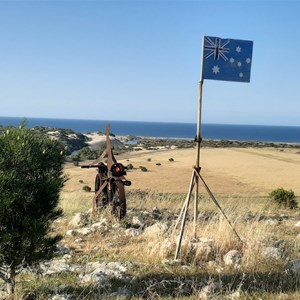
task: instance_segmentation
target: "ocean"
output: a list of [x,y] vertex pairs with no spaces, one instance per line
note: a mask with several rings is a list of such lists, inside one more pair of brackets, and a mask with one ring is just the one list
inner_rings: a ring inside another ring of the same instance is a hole
[[[178,123],[156,122],[120,121],[96,120],[57,119],[43,118],[26,118],[27,123],[27,127],[31,128],[37,126],[45,126],[49,127],[71,129],[76,132],[86,133],[98,131],[105,132],[106,124],[110,122],[111,132],[117,135],[127,135],[155,137],[174,138],[185,138],[194,139],[198,126],[194,123]],[[239,125],[217,124],[202,124],[202,137],[208,139],[238,140],[243,141],[258,141],[273,142],[300,143],[300,126],[274,126],[252,125]],[[15,117],[0,117],[0,125],[5,126],[18,126],[23,118]]]

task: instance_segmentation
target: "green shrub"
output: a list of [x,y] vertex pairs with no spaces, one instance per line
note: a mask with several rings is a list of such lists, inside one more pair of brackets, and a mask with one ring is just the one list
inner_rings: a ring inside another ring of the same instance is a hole
[[173,158],[169,158],[169,161],[172,162],[175,160]]
[[291,190],[289,190],[289,191],[282,188],[278,188],[270,193],[269,195],[272,200],[279,205],[284,207],[292,209],[297,207],[297,204],[296,197],[293,191]]
[[87,192],[90,192],[91,191],[91,187],[90,187],[86,185],[85,186],[84,185],[82,189]]
[[143,166],[139,166],[139,168],[140,168],[142,172],[146,172],[149,170],[147,168]]
[[134,167],[131,163],[126,166],[127,170],[132,170]]
[[63,237],[51,231],[52,222],[62,216],[63,212],[59,207],[60,192],[67,178],[63,175],[63,165],[65,158],[64,146],[58,141],[53,140],[30,129],[26,129],[22,123],[18,129],[10,129],[0,136],[0,278],[7,284],[7,291],[10,295],[9,299],[16,299],[13,296],[16,285],[15,276],[27,267],[36,266],[40,261],[51,259],[58,243]]

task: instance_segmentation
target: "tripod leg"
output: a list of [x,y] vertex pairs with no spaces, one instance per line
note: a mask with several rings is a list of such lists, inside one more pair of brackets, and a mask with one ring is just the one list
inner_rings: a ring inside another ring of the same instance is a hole
[[182,239],[185,225],[186,221],[187,212],[193,188],[195,183],[195,172],[193,172],[190,188],[186,199],[183,212],[183,216],[182,221],[180,233],[178,239],[178,241],[175,255],[175,259],[178,259],[179,255],[179,252],[181,248]]
[[181,209],[180,213],[178,217],[174,228],[177,229],[179,223],[184,211],[186,206],[189,201],[190,196],[191,192],[193,189],[195,184],[195,180],[193,179],[195,179],[194,170],[191,178],[191,179],[188,193],[183,205]]
[[196,187],[195,191],[194,206],[194,238],[198,237],[197,236],[196,232],[197,230],[197,226],[198,210],[199,193],[199,179],[196,175],[195,179],[195,183]]
[[209,195],[213,201],[216,205],[219,210],[222,214],[231,228],[234,233],[240,242],[243,244],[243,242],[242,240],[236,231],[231,223],[227,217],[225,213],[219,204],[211,191],[201,175],[197,172],[195,171],[198,177],[202,182]]

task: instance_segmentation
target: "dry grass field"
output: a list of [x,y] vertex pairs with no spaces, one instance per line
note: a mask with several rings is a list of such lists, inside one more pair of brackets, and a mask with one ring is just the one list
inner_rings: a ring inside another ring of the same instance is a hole
[[[201,173],[213,192],[217,194],[234,195],[241,195],[266,194],[279,187],[287,189],[292,189],[296,194],[300,194],[300,151],[296,149],[254,148],[228,148],[224,149],[220,148],[205,148],[201,150],[201,163],[202,169]],[[183,193],[187,192],[192,172],[192,167],[195,163],[196,149],[177,149],[175,150],[145,151],[131,152],[116,158],[126,166],[130,163],[134,166],[134,170],[128,172],[127,179],[132,181],[132,185],[129,189],[138,189],[172,193]],[[93,187],[93,182],[96,169],[81,169],[70,164],[66,164],[65,171],[71,178],[66,185],[64,191],[69,192],[80,191],[81,186],[78,184],[78,180],[83,180],[88,185]],[[143,173],[138,166],[144,166],[149,170]],[[168,161],[171,157],[175,161]]]

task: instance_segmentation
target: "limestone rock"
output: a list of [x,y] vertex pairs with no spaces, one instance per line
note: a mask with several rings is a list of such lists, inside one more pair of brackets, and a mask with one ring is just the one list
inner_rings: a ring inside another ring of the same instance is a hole
[[231,250],[225,254],[223,258],[224,263],[229,266],[238,267],[241,262],[242,254],[240,251],[236,250]]
[[77,213],[73,218],[70,223],[71,223],[71,225],[78,227],[86,226],[88,223],[89,218],[89,214],[87,213],[80,212],[82,213]]
[[96,230],[91,229],[93,228],[87,227],[83,227],[85,228],[78,229],[77,232],[82,235],[88,235],[95,231]]
[[56,248],[55,254],[57,255],[61,255],[68,254],[70,251],[69,247],[66,245],[62,245],[58,244],[57,243]]
[[145,224],[144,220],[139,216],[133,216],[132,221],[132,227],[137,228],[142,228]]
[[195,239],[191,241],[189,246],[191,254],[192,253],[194,253],[195,259],[195,261],[202,262],[207,262],[213,259],[215,255],[216,250],[215,248],[214,241],[210,239],[204,238],[198,238],[200,239]]
[[300,221],[299,221],[293,226],[297,227],[300,227]]
[[287,270],[293,273],[298,276],[300,275],[300,259],[296,259],[298,260],[294,260],[290,262],[289,263],[287,266]]
[[168,225],[165,223],[163,223],[159,222],[161,223],[156,223],[153,225],[146,228],[145,229],[143,235],[145,236],[154,238],[163,236],[167,231],[168,229]]
[[95,283],[103,285],[107,285],[111,279],[117,278],[118,279],[126,279],[127,277],[125,273],[126,273],[129,267],[133,266],[134,265],[128,262],[123,263],[119,262],[93,262],[91,263],[87,263],[84,273],[80,275],[81,282],[88,283],[92,282]]
[[199,294],[199,298],[197,299],[205,300],[212,299],[216,298],[216,294],[218,293],[220,289],[220,285],[217,283],[213,282],[209,282],[206,286],[202,288]]
[[142,234],[142,231],[139,229],[133,228],[129,228],[124,231],[125,233],[125,235],[134,236],[132,237],[138,236]]
[[73,229],[69,230],[66,232],[67,237],[68,236],[74,236],[78,234],[78,231]]
[[40,268],[42,272],[43,276],[56,274],[68,272],[70,271],[70,267],[66,262],[64,259],[58,259],[54,260],[48,261],[40,264]]
[[282,252],[279,248],[273,247],[268,247],[264,248],[262,252],[263,256],[265,256],[267,258],[271,259],[278,260],[282,258]]

